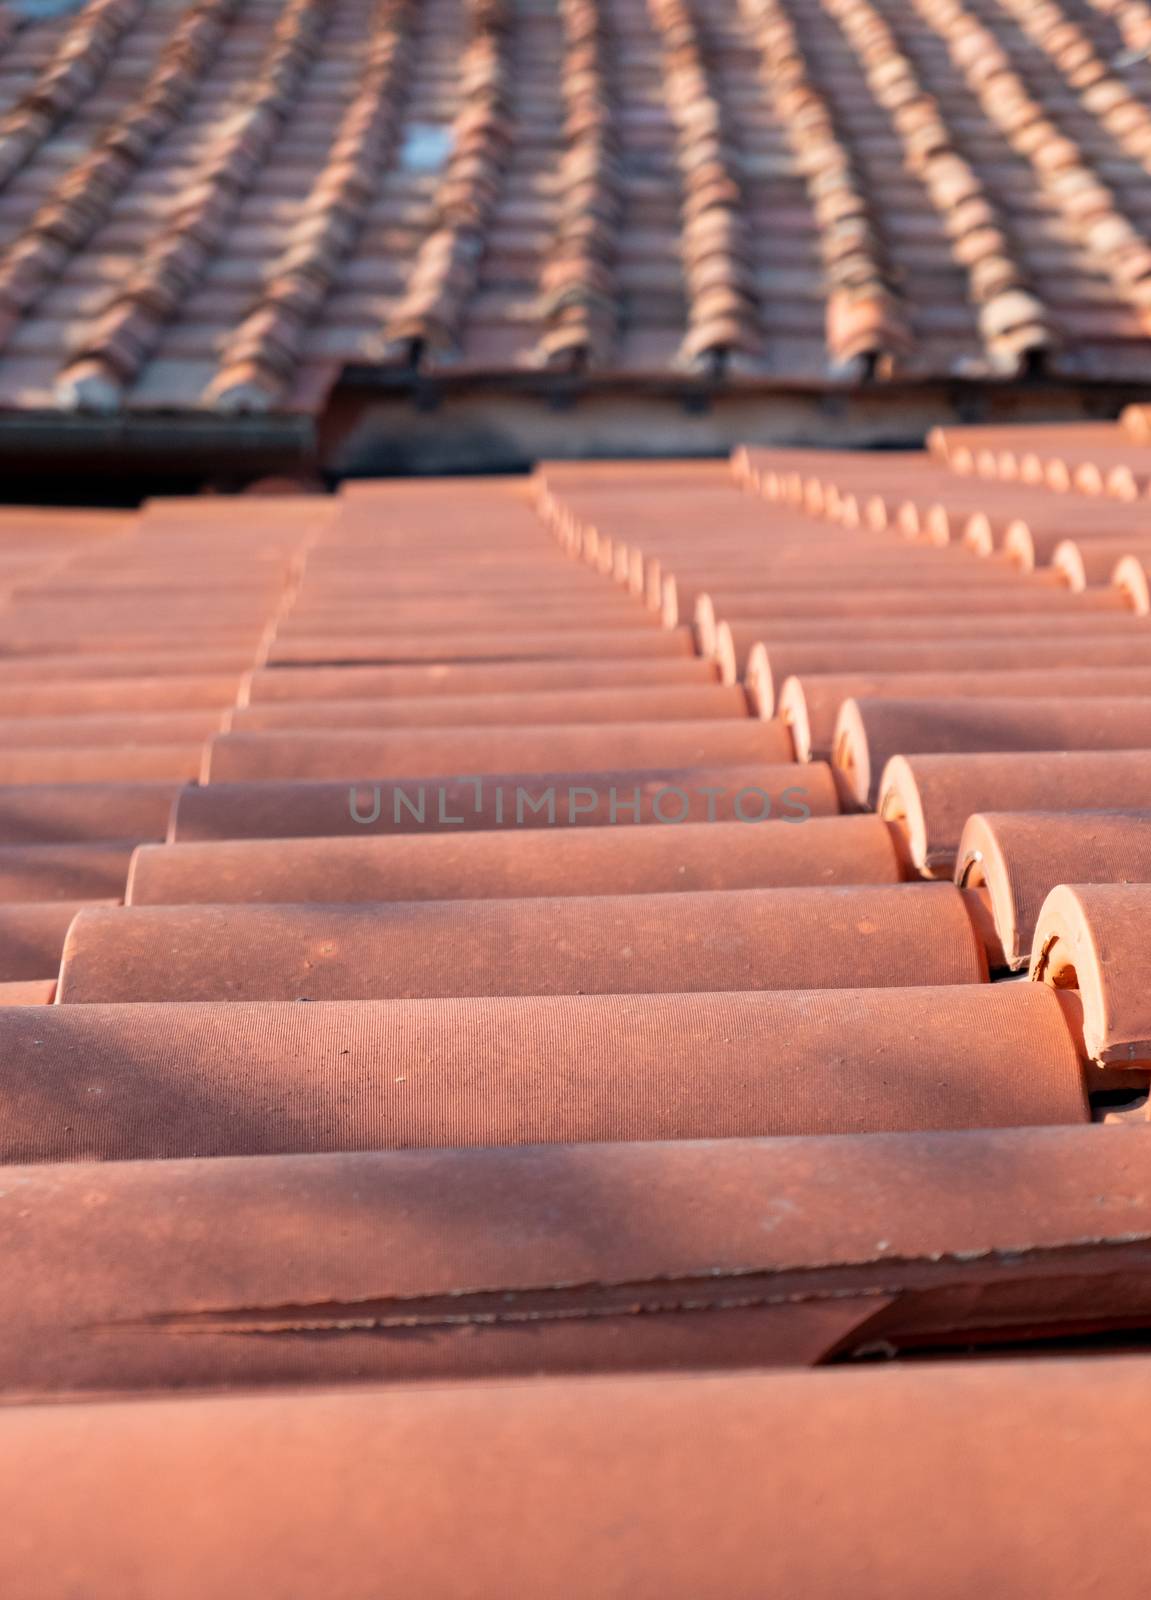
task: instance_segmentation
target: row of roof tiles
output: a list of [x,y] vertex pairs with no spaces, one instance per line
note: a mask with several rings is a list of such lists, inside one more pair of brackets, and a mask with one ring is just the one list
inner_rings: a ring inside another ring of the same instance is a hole
[[[783,458],[744,453],[737,474],[778,500],[832,507],[840,518],[825,534],[773,516],[713,468],[543,471],[539,506],[564,540],[624,583],[577,589],[571,564],[541,548],[522,491],[497,487],[482,497],[482,546],[456,600],[437,575],[441,559],[463,552],[459,537],[434,531],[443,490],[378,491],[402,513],[399,535],[379,537],[373,496],[360,490],[335,522],[325,502],[289,502],[263,547],[217,557],[212,584],[189,589],[186,543],[204,555],[203,513],[153,509],[141,526],[93,517],[91,548],[68,543],[65,518],[51,582],[14,581],[5,640],[10,656],[6,870],[14,982],[51,980],[50,955],[87,884],[115,891],[131,846],[162,827],[174,780],[201,779],[177,800],[169,845],[133,857],[125,912],[83,912],[71,933],[59,993],[66,999],[292,998],[301,981],[291,918],[308,946],[317,913],[269,908],[227,914],[211,965],[180,952],[201,950],[224,902],[343,902],[326,931],[335,950],[367,925],[355,960],[316,970],[307,998],[350,999],[431,995],[732,987],[766,949],[759,905],[767,888],[788,913],[786,941],[776,928],[770,965],[796,988],[914,981],[901,931],[918,903],[909,885],[891,898],[850,887],[958,870],[965,885],[978,861],[982,893],[948,901],[943,888],[923,888],[923,956],[938,944],[943,982],[981,975],[950,966],[974,932],[982,970],[1025,965],[1047,890],[1141,852],[1140,818],[1067,817],[1056,857],[1002,812],[1035,799],[1044,770],[1068,775],[1076,809],[1137,803],[1150,741],[1140,675],[1117,664],[1139,651],[1140,621],[1127,588],[1071,588],[1057,578],[891,534],[919,522],[923,501],[865,503],[866,533],[827,490],[875,464],[818,457],[809,481]],[[491,953],[480,959],[480,909],[461,904],[472,948],[470,975],[451,977],[450,906],[406,909],[395,930],[349,904],[378,898],[512,901],[483,911]],[[501,835],[501,824],[612,823],[627,805],[629,820],[686,822],[686,832]],[[572,921],[572,972],[540,969],[533,956],[540,918]],[[772,812],[783,821],[812,818],[798,842],[751,843],[740,830]],[[707,549],[708,589],[676,555],[698,552],[697,519],[722,515],[724,531]],[[77,841],[76,786],[131,780],[157,788],[102,793]],[[220,665],[220,646],[269,663],[243,679],[186,669]],[[79,584],[107,577],[89,635],[76,633]],[[675,958],[655,938],[666,915],[699,927]],[[26,685],[24,675],[42,666],[126,676]],[[865,964],[853,934],[853,895],[877,913]],[[700,635],[717,662],[697,658],[677,610],[694,598]],[[760,781],[658,788],[645,773]],[[458,804],[477,837],[466,857],[450,841]],[[924,464],[917,488],[947,493],[960,480]],[[138,815],[141,800],[153,819],[143,835],[116,820],[121,801]],[[418,557],[395,570],[412,522],[426,525]],[[651,953],[619,970],[613,947],[645,942]],[[425,778],[451,774],[429,822]],[[152,654],[159,627],[193,650]],[[1030,518],[1063,520],[1063,502],[1051,495]],[[878,819],[833,816],[858,805],[879,806]],[[826,930],[819,947],[799,935],[808,918]],[[250,975],[235,973],[233,946],[252,954]],[[960,831],[971,811],[993,813],[973,826],[977,846]],[[659,610],[639,610],[627,589],[654,596]],[[672,877],[676,906],[650,899]],[[827,919],[844,916],[842,958]],[[706,929],[726,916],[726,950]],[[533,631],[507,636],[529,606]],[[745,661],[747,688],[723,685]],[[557,798],[555,774],[582,777]],[[917,620],[940,639],[916,643]],[[828,561],[850,587],[826,583]],[[955,946],[947,918],[969,930]],[[613,536],[620,517],[637,545]]]
[[787,0],[566,0],[553,6],[521,0],[340,0],[340,4],[91,0],[79,15],[27,25],[9,37],[0,69],[0,405],[10,408],[316,410],[345,366],[495,375],[558,368],[629,378],[697,371],[714,377],[821,384],[875,377],[1011,376],[1038,364],[1065,378],[1145,380],[1151,214],[1145,18],[1138,8],[981,0],[822,0],[813,8]]

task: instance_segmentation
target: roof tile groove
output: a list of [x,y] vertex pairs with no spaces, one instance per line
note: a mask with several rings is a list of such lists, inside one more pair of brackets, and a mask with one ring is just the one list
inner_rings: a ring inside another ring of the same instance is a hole
[[142,11],[142,0],[89,0],[46,66],[22,98],[0,122],[0,185],[7,184],[64,121],[94,92],[113,59],[117,45]]
[[785,129],[803,173],[810,203],[819,230],[823,263],[829,289],[826,313],[826,343],[833,366],[845,373],[857,366],[861,376],[891,362],[910,347],[911,337],[887,239],[848,141],[836,125],[833,104],[813,83],[803,53],[796,14],[781,0],[744,0],[746,13],[762,53],[763,76],[779,120]]
[[611,365],[618,331],[618,231],[622,213],[621,159],[616,131],[612,58],[614,41],[608,29],[606,9],[598,0],[560,0],[564,37],[565,148],[560,167],[560,208],[554,236],[542,274],[539,315],[543,328],[537,349],[539,362],[555,369],[574,370]]
[[729,359],[759,354],[760,340],[738,156],[724,123],[724,109],[713,91],[700,24],[691,0],[648,0],[649,9],[661,36],[665,97],[677,134],[677,155],[682,187],[681,245],[687,294],[687,329],[678,356],[690,369],[720,373]]
[[244,109],[224,125],[187,188],[178,196],[161,228],[149,244],[141,263],[96,322],[83,332],[57,382],[61,402],[86,410],[113,411],[121,409],[124,395],[149,358],[165,325],[204,271],[214,249],[228,227],[240,195],[252,184],[314,58],[330,10],[318,0],[287,0]]
[[1051,0],[999,0],[1029,38],[1043,50],[1061,72],[1085,110],[1102,123],[1115,142],[1147,170],[1151,171],[1151,111],[1141,102],[1130,86],[1101,59],[1085,30],[1076,24],[1063,6]]
[[116,194],[122,191],[187,109],[201,77],[209,68],[220,40],[237,9],[237,0],[197,0],[182,18],[162,52],[140,98],[129,105],[81,163],[69,168],[0,260],[0,304],[6,317],[0,335],[6,343],[23,317],[43,298],[76,252],[82,248],[103,221]]
[[[1040,362],[1049,382],[1141,381],[1151,373],[1143,330],[1150,292],[1144,69],[1110,62],[1122,28],[1143,39],[1148,26],[1127,9],[1095,26],[1052,5],[965,8],[958,0],[836,0],[806,8],[787,0],[564,0],[554,6],[373,0],[234,11],[235,0],[179,0],[156,11],[127,0],[95,0],[72,22],[22,29],[7,58],[11,110],[0,121],[0,176],[14,179],[0,208],[0,407],[146,413],[248,410],[295,418],[324,410],[335,386],[372,368],[405,394],[396,366],[446,383],[589,372],[614,387],[670,378],[683,393],[686,366],[735,391],[969,377],[993,383]],[[298,52],[282,34],[299,23]]]
[[426,352],[448,360],[458,344],[465,307],[475,287],[479,261],[514,134],[507,100],[511,81],[506,40],[514,18],[508,0],[464,0],[471,36],[460,58],[458,97],[460,108],[453,124],[450,154],[435,197],[433,230],[422,241],[401,301],[389,318],[383,333],[385,358],[409,364],[421,360]]
[[255,308],[228,337],[206,399],[220,411],[261,411],[271,409],[287,391],[303,351],[305,334],[335,286],[341,260],[349,253],[364,224],[377,184],[377,175],[393,151],[398,128],[399,104],[410,62],[409,29],[413,6],[410,0],[379,0],[358,89],[335,134],[327,163],[317,179]]
[[1049,349],[1056,337],[1050,313],[1037,295],[1020,262],[1006,218],[959,147],[936,102],[924,89],[893,28],[868,0],[820,0],[827,11],[834,16],[860,58],[876,101],[888,114],[900,140],[907,166],[921,175],[932,201],[943,219],[955,253],[966,274],[971,298],[979,310],[980,332],[992,362],[1000,370],[1016,373],[1030,355]]
[[1113,283],[1135,309],[1144,332],[1151,304],[1151,245],[1083,151],[1031,93],[1000,40],[962,0],[910,0],[917,13],[940,33],[955,65],[990,120],[1003,132],[1013,148],[1029,161],[1043,192],[1057,205],[1075,235],[1112,278]]

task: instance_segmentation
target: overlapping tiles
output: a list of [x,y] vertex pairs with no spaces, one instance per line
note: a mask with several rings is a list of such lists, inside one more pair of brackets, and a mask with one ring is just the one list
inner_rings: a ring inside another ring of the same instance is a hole
[[[6,1086],[0,1153],[22,1212],[0,1255],[19,1304],[0,1330],[0,1441],[38,1461],[58,1505],[100,1502],[77,1460],[126,1486],[127,1461],[146,1461],[160,1501],[200,1447],[244,1453],[252,1429],[315,1429],[311,1458],[347,1443],[332,1386],[361,1381],[352,1415],[427,1436],[429,1405],[486,1449],[519,1406],[553,1440],[611,1373],[625,1419],[666,1394],[677,1434],[664,1453],[678,1470],[722,1383],[774,1450],[800,1396],[836,1420],[811,1469],[824,1486],[844,1413],[830,1373],[766,1376],[747,1369],[896,1359],[900,1372],[839,1374],[866,1419],[892,1376],[933,1441],[908,1445],[907,1470],[955,1444],[958,1411],[985,1418],[1067,1382],[1086,1405],[1132,1404],[1116,1343],[1144,1351],[1151,1277],[1141,1216],[1151,1044],[1147,1001],[1151,636],[1129,569],[1144,562],[1133,503],[953,470],[944,458],[747,451],[730,463],[543,465],[530,479],[349,484],[337,496],[174,502],[42,533],[0,518],[0,715],[7,737],[0,792],[0,1035]],[[297,1511],[324,1556],[380,1490],[361,1475],[337,1512]],[[250,1503],[282,1542],[289,1510],[279,1463]],[[1019,1449],[1050,1463],[1053,1439],[1031,1409]],[[1005,1556],[1019,1549],[1010,1494],[996,1488]],[[953,1359],[974,1348],[1026,1356],[1009,1367]],[[226,1558],[263,1580],[276,1563],[251,1549]],[[239,1388],[279,1393],[178,1400],[165,1392]],[[639,1457],[628,1457],[609,1503],[625,1505]],[[396,1380],[449,1377],[448,1399]],[[1057,1368],[1041,1354],[1058,1340],[1081,1353]],[[102,1519],[114,1545],[135,1538],[113,1511]],[[1021,518],[1036,536],[1025,550],[1006,536]],[[1097,541],[1083,507],[1108,509]],[[678,1488],[651,1526],[664,1538]]]
[[701,373],[722,384],[837,386],[922,378],[1000,380],[1040,368],[1060,384],[1145,381],[1149,270],[1146,69],[1129,55],[1130,8],[962,4],[957,0],[825,0],[593,0],[552,5],[530,0],[346,0],[248,8],[226,0],[179,0],[161,7],[93,0],[76,14],[29,21],[8,41],[0,145],[0,405],[33,410],[317,413],[347,368],[500,379],[555,372],[637,383]]

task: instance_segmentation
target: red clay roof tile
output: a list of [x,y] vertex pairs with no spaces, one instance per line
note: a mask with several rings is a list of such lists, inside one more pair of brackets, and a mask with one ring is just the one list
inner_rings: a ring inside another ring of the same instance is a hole
[[888,819],[899,822],[907,831],[912,859],[921,869],[951,873],[967,818],[976,812],[1017,810],[1025,812],[1057,808],[1068,812],[1138,808],[1144,803],[1151,778],[1151,752],[1144,750],[1058,751],[907,755],[892,756],[879,781],[878,811]]
[[789,625],[743,619],[702,630],[702,643],[712,647],[728,682],[737,666],[757,687],[771,683],[777,695],[786,676],[840,671],[907,673],[998,669],[1006,673],[1051,668],[1067,670],[1151,666],[1151,636],[1125,624],[1136,619],[1111,614],[1081,617],[1069,612],[1055,617],[1006,611],[1002,616],[958,617],[952,614],[912,616],[854,617],[846,622],[835,619],[823,631],[805,619]]
[[376,700],[361,696],[343,700],[325,698],[300,701],[272,701],[233,710],[228,718],[228,731],[241,732],[317,728],[405,728],[502,726],[561,726],[579,724],[674,722],[746,718],[749,709],[743,688],[712,683],[687,683],[664,686],[548,691],[525,690],[507,693],[425,696]]
[[544,995],[980,983],[986,976],[986,960],[962,894],[946,884],[758,890],[331,905],[139,906],[112,914],[93,909],[78,914],[71,928],[60,971],[59,1002],[166,1000],[349,1000],[477,995]]
[[[244,902],[401,901],[723,890],[784,886],[899,882],[903,876],[897,837],[876,817],[805,818],[806,800],[795,792],[785,807],[802,827],[760,830],[740,821],[687,823],[673,826],[452,833],[369,838],[228,841],[146,847],[135,853],[127,896],[130,905]],[[0,849],[0,893],[5,885],[5,852]],[[671,800],[663,808],[670,817],[678,808]]]
[[1007,1591],[1075,1596],[1100,1577],[1115,1600],[1140,1600],[1149,1520],[1140,1499],[1107,1541],[1084,1540],[1079,1512],[1086,1480],[1107,1504],[1121,1501],[1151,1439],[1141,1403],[1149,1372],[1145,1358],[1082,1359],[925,1363],[890,1371],[646,1375],[372,1387],[6,1408],[0,1416],[0,1485],[15,1531],[0,1550],[0,1581],[60,1593],[59,1575],[82,1571],[94,1600],[119,1593],[127,1551],[146,1585],[167,1582],[173,1600],[190,1600],[210,1583],[223,1591],[289,1592],[305,1569],[319,1590],[369,1600],[382,1570],[402,1592],[430,1594],[452,1587],[461,1571],[479,1592],[543,1593],[561,1571],[572,1589],[609,1596],[651,1592],[687,1600],[723,1583],[754,1592],[769,1565],[796,1594],[854,1590],[861,1600],[912,1600],[948,1581],[961,1594],[985,1584],[989,1560]]
[[[1116,667],[1036,668],[1029,670],[946,670],[901,673],[807,674],[785,678],[773,702],[770,673],[756,680],[756,692],[768,714],[774,711],[791,732],[799,760],[831,758],[838,714],[845,700],[874,698],[980,700],[1004,697],[1048,699],[1061,694],[1070,699],[1122,697],[1151,697],[1151,668]],[[1090,650],[1082,649],[1080,658],[1090,658]]]
[[[557,661],[435,663],[397,666],[283,667],[252,672],[238,703],[254,706],[280,703],[364,698],[382,707],[392,700],[408,700],[416,696],[427,707],[429,719],[436,717],[432,699],[527,693],[551,693],[620,686],[621,671],[617,661]],[[716,665],[697,656],[629,660],[626,669],[627,684],[634,688],[718,683]]]
[[1047,894],[1060,883],[1123,883],[1151,881],[1151,814],[1144,812],[1098,812],[1066,813],[975,813],[966,824],[957,855],[956,881],[965,886],[986,885],[1000,941],[1012,968],[1023,968],[1029,962],[1036,921]]
[[786,762],[793,755],[789,737],[781,724],[745,719],[690,721],[610,722],[549,727],[517,726],[362,730],[245,732],[218,735],[206,745],[203,770],[204,782],[266,781],[280,778],[382,780],[490,771],[540,773],[601,767],[617,770],[629,762],[640,768],[690,767],[705,762],[739,764]]
[[52,898],[42,902],[10,901],[0,903],[0,982],[18,982],[53,979],[59,968],[61,953],[69,927],[85,902],[79,899],[70,901]]
[[965,704],[960,700],[906,700],[877,698],[845,701],[833,735],[833,762],[847,775],[860,802],[876,803],[885,762],[893,755],[970,752],[1073,750],[1142,750],[1151,747],[1151,700],[1100,697],[1084,699],[1014,699],[1006,696]]
[[[6,1162],[119,1160],[374,1149],[432,1148],[1083,1123],[1088,1115],[1082,1068],[1063,1000],[1041,984],[674,995],[601,995],[344,1003],[64,1004],[40,1015],[0,1010],[13,1110],[0,1133],[0,1156]],[[146,1062],[152,1093],[141,1095],[141,1062]]]
[[1074,991],[1082,1003],[1085,1054],[1097,1063],[1127,1069],[1151,1067],[1151,1006],[1148,1001],[1143,921],[1151,900],[1151,885],[1123,882],[1053,887],[1036,916],[1030,968],[1032,978],[1057,989]]
[[[13,1303],[0,1335],[0,1393],[5,1401],[327,1382],[508,1375],[695,1367],[807,1365],[884,1346],[902,1353],[953,1347],[965,1336],[1024,1345],[1037,1330],[1019,1324],[1021,1306],[1053,1335],[1082,1321],[1119,1328],[1147,1312],[1145,1136],[1102,1140],[1081,1129],[1038,1128],[980,1133],[788,1138],[159,1161],[20,1167],[5,1174],[21,1195],[21,1226],[0,1240],[0,1266]],[[982,1175],[978,1192],[966,1192],[970,1165]],[[772,1228],[763,1228],[763,1195],[771,1195]]]

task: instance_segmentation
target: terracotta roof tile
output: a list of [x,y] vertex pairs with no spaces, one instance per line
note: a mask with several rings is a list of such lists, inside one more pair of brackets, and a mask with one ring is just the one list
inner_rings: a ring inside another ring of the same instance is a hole
[[[1114,582],[1118,587],[1127,589],[1132,599],[1136,600],[1134,575],[1130,566],[1119,567],[1128,556],[1134,558],[1138,568],[1151,552],[1151,540],[1144,541],[1134,537],[1127,539],[1068,539],[1055,546],[1051,554],[1051,570],[1076,593],[1091,586]],[[1147,610],[1146,605],[1139,605],[1136,609]]]
[[[573,662],[562,659],[546,661],[448,662],[394,666],[281,667],[254,671],[240,694],[240,704],[257,705],[366,698],[381,709],[393,700],[407,701],[418,696],[432,719],[435,715],[433,699],[501,695],[514,692],[559,692],[620,687],[620,669],[615,660]],[[707,685],[719,682],[716,664],[696,656],[629,659],[625,677],[632,688],[683,685]]]
[[199,76],[209,68],[220,37],[236,9],[236,0],[200,0],[187,11],[168,41],[140,98],[129,104],[81,164],[66,171],[49,196],[0,259],[0,305],[5,315],[0,327],[12,338],[18,331],[18,318],[25,317],[58,277],[68,259],[91,238],[116,194],[122,191],[189,104]]
[[[62,654],[41,656],[31,648],[26,656],[0,653],[0,692],[7,692],[18,685],[44,688],[52,681],[83,682],[162,677],[198,680],[205,674],[240,673],[252,664],[252,651],[233,644],[221,646],[215,637],[197,641],[197,648],[171,649],[172,637],[168,633],[157,642],[149,635],[136,639],[137,648],[99,654],[99,646],[109,647],[106,639],[84,641],[90,648],[68,651],[66,646],[73,641],[57,639],[50,642]],[[12,640],[3,648],[11,652]]]
[[745,720],[605,722],[601,725],[512,726],[329,731],[331,730],[222,734],[213,739],[204,755],[205,782],[297,778],[365,780],[443,775],[482,770],[547,773],[565,769],[588,770],[592,758],[615,771],[630,762],[639,768],[663,769],[706,761],[740,764],[786,761],[793,752],[782,725]]
[[1141,806],[1151,774],[1151,753],[1144,751],[1056,751],[1038,752],[896,755],[889,761],[880,780],[878,806],[880,813],[906,827],[912,859],[922,870],[950,874],[960,846],[963,827],[971,814],[988,811],[1035,811],[1049,804],[1055,795],[1063,812],[1088,812]]
[[848,140],[837,125],[833,105],[811,80],[798,34],[803,13],[775,0],[747,0],[747,16],[762,54],[762,74],[777,118],[784,127],[803,175],[819,238],[827,284],[826,339],[830,360],[841,371],[875,372],[910,349],[911,335],[888,240]]
[[464,0],[470,33],[459,60],[458,109],[451,131],[449,152],[435,195],[432,226],[414,258],[404,293],[382,330],[382,357],[409,363],[427,353],[435,359],[449,358],[458,344],[465,308],[476,287],[479,262],[498,189],[511,153],[514,130],[507,102],[511,79],[507,39],[513,23],[512,9],[502,0]]
[[[845,701],[891,698],[965,701],[1002,698],[1006,687],[1016,700],[1022,696],[1044,700],[1059,694],[1072,698],[1151,697],[1151,667],[1118,666],[1093,668],[1020,667],[1004,656],[998,669],[964,670],[960,655],[955,669],[844,674],[815,672],[787,677],[775,692],[769,657],[765,651],[748,670],[763,714],[776,713],[792,733],[799,759],[829,759],[834,748],[837,716]],[[1084,643],[1076,654],[1089,657],[1090,650]]]
[[1081,1001],[1084,1051],[1098,1065],[1146,1071],[1151,1063],[1151,1019],[1143,977],[1146,961],[1139,941],[1139,924],[1151,894],[1151,886],[1140,883],[1111,882],[1053,888],[1036,915],[1030,977],[1053,987],[1072,989]]
[[[965,987],[642,996],[618,995],[371,1002],[56,1005],[45,1015],[0,1010],[14,1109],[1,1135],[5,1162],[142,1159],[375,1149],[417,1149],[1083,1123],[1089,1113],[1065,1001],[1039,985],[969,985]],[[140,1062],[147,1061],[154,1095],[140,1096]]]
[[993,367],[1016,373],[1026,361],[1051,347],[1059,333],[1019,258],[1007,212],[997,204],[947,124],[939,104],[926,90],[892,26],[869,0],[821,0],[858,55],[877,104],[886,111],[900,142],[905,167],[919,176],[950,237],[954,257],[965,273],[968,298],[978,309],[979,333]]
[[[288,1590],[305,1567],[323,1590],[359,1599],[372,1591],[361,1575],[387,1570],[405,1592],[431,1593],[465,1570],[476,1588],[542,1593],[561,1570],[585,1593],[638,1593],[645,1584],[674,1600],[707,1592],[721,1562],[726,1583],[753,1590],[768,1560],[799,1593],[862,1584],[861,1595],[907,1600],[944,1579],[967,1593],[985,1582],[990,1551],[1008,1590],[1037,1580],[1051,1593],[1076,1594],[1101,1575],[1116,1600],[1138,1600],[1148,1517],[1139,1501],[1116,1535],[1101,1546],[1083,1539],[1079,1511],[1086,1477],[1108,1503],[1121,1498],[1150,1437],[1140,1403],[1148,1375],[1144,1358],[923,1364],[880,1375],[870,1371],[551,1378],[528,1382],[379,1385],[354,1389],[14,1407],[0,1415],[2,1488],[17,1531],[0,1554],[0,1578],[23,1576],[50,1593],[64,1548],[100,1600],[121,1582],[125,1547],[147,1583],[178,1567],[180,1600],[209,1574],[231,1589]],[[765,1557],[763,1528],[781,1530]],[[522,1527],[525,1504],[534,1510],[530,1539]],[[451,1514],[452,1538],[435,1537]]]
[[198,773],[201,763],[200,744],[157,743],[79,746],[73,744],[34,746],[9,748],[0,753],[0,784],[17,786],[191,780]]
[[686,295],[686,328],[679,359],[690,368],[721,372],[724,361],[733,356],[759,356],[760,338],[740,153],[732,145],[730,122],[718,98],[714,68],[709,64],[708,41],[690,0],[649,0],[649,9],[660,36],[664,97],[675,129],[681,190],[681,247]]
[[120,784],[64,783],[52,786],[4,786],[0,791],[0,841],[5,845],[24,845],[96,843],[103,841],[163,839],[168,818],[179,787],[177,783],[144,782]]
[[934,447],[953,471],[1047,487],[1057,491],[1109,496],[1122,500],[1134,500],[1145,494],[1151,481],[1151,456],[1125,443],[1110,424],[1080,424],[1034,428],[934,430]]
[[[1094,1139],[1077,1129],[1037,1128],[1002,1132],[429,1151],[42,1166],[8,1169],[22,1197],[21,1233],[0,1245],[14,1304],[0,1340],[0,1389],[6,1400],[340,1381],[353,1368],[359,1379],[432,1378],[671,1368],[690,1363],[703,1334],[718,1365],[801,1366],[886,1345],[907,1352],[952,1347],[968,1331],[1026,1343],[1017,1322],[1021,1300],[1040,1322],[1074,1317],[1120,1324],[1148,1309],[1140,1234],[1147,1203],[1140,1164],[1146,1139]],[[920,1204],[923,1189],[972,1162],[984,1177],[979,1194],[940,1193],[931,1209]],[[771,1230],[762,1227],[763,1192],[805,1195],[802,1213],[780,1205]],[[660,1224],[636,1232],[616,1224],[639,1206]],[[549,1196],[548,1210],[525,1229],[541,1191]],[[1037,1186],[1051,1197],[1041,1214],[1030,1206]],[[141,1339],[141,1323],[174,1336]],[[454,1225],[435,1226],[446,1209]]]
[[1151,614],[1151,562],[1137,545],[1132,553],[1121,557],[1116,564],[1111,576],[1111,583],[1123,593],[1137,614],[1144,616]]
[[232,732],[314,728],[385,728],[474,725],[562,726],[584,723],[686,721],[747,717],[747,699],[741,687],[694,683],[682,685],[547,692],[528,689],[513,693],[383,699],[379,702],[362,697],[345,700],[277,701],[232,710],[227,721]]
[[560,9],[564,34],[563,83],[564,106],[563,147],[558,174],[558,214],[540,279],[539,320],[543,324],[535,358],[549,367],[567,370],[610,365],[614,356],[619,319],[618,292],[628,282],[619,257],[618,233],[623,212],[623,177],[615,104],[615,75],[612,62],[614,40],[609,32],[606,11],[591,0],[563,0]]
[[833,737],[834,758],[860,800],[874,805],[885,762],[895,754],[1014,751],[1147,749],[1151,744],[1151,700],[1121,697],[1019,699],[1005,696],[975,700],[969,705],[956,698],[932,700],[866,698],[844,702]]
[[[405,901],[603,894],[611,895],[860,883],[897,883],[904,877],[897,834],[878,817],[835,817],[806,820],[798,830],[777,829],[765,838],[740,821],[687,823],[665,828],[567,828],[457,835],[450,831],[385,838],[258,840],[144,847],[135,854],[126,899],[130,905],[244,902]],[[801,817],[804,799],[793,793],[782,810]],[[0,849],[0,894],[6,885],[6,857]],[[65,865],[52,856],[46,866],[60,878]],[[116,859],[122,885],[127,862]],[[13,871],[23,868],[25,852],[13,864]]]
[[969,818],[961,839],[956,864],[956,881],[966,886],[987,886],[999,938],[1013,969],[1029,963],[1036,922],[1047,893],[1061,883],[1151,881],[1151,819],[1146,812],[1095,812],[1079,813],[978,813]]
[[1107,612],[1084,616],[1060,612],[1055,616],[1006,610],[999,616],[959,617],[950,612],[925,612],[903,621],[899,612],[872,617],[796,619],[737,619],[707,627],[707,618],[698,619],[702,642],[715,651],[718,660],[754,678],[769,675],[777,690],[787,675],[842,670],[890,671],[1020,669],[1151,665],[1151,637],[1144,638],[1133,617]]
[[75,918],[61,967],[59,1001],[376,999],[474,995],[694,992],[724,989],[849,987],[980,982],[986,977],[986,960],[962,894],[945,884],[887,887],[702,891],[648,895],[337,905],[138,907],[111,915],[92,909]]
[[9,110],[0,126],[0,181],[9,181],[98,86],[127,30],[137,21],[142,8],[138,0],[91,0],[61,40],[56,51],[30,83],[19,101]]

